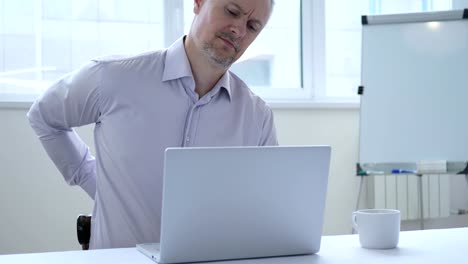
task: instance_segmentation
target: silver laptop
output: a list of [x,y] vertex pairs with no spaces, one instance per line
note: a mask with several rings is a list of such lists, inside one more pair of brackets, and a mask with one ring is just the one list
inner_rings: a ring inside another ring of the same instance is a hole
[[165,157],[161,230],[160,243],[142,244],[137,245],[138,250],[159,263],[176,263],[239,259],[306,254],[311,254],[319,251],[320,246],[331,151],[330,146],[274,146],[266,147],[175,148],[166,149]]

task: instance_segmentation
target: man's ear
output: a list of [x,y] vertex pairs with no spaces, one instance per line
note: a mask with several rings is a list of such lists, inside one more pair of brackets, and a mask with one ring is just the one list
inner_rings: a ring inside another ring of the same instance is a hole
[[194,14],[197,14],[198,15],[200,11],[201,7],[202,6],[204,1],[202,0],[194,0]]

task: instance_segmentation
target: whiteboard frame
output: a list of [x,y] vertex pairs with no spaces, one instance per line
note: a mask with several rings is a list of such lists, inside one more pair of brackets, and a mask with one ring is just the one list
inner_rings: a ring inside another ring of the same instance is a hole
[[[443,11],[435,12],[414,13],[402,14],[383,15],[367,16],[362,16],[363,31],[366,26],[389,24],[414,23],[442,21],[468,19],[468,9],[464,9],[462,10]],[[363,160],[361,155],[362,151],[362,108],[363,101],[361,97],[360,123],[359,142],[359,160],[358,165],[370,165],[375,166],[379,163],[385,164],[399,163],[405,163],[408,167],[412,167],[416,166],[411,162],[416,162],[413,160],[393,161],[393,160],[373,162],[372,160]],[[363,36],[362,54],[364,54],[364,33]],[[365,87],[358,89],[365,93]],[[364,78],[363,74],[361,77],[361,83]],[[458,162],[460,159],[456,159]],[[362,63],[364,63],[363,59]]]

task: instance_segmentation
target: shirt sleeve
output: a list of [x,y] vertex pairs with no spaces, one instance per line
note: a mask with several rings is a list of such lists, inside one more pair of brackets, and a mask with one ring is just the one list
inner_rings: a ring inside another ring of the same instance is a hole
[[86,191],[90,197],[94,199],[96,188],[96,162],[88,147],[76,133],[72,128],[98,122],[100,116],[99,97],[98,89],[100,82],[100,74],[102,65],[97,62],[92,62],[67,75],[55,83],[42,95],[34,102],[27,115],[31,126],[37,135],[47,153],[63,176],[66,182],[70,185],[78,185]]
[[265,112],[265,120],[263,125],[263,129],[262,138],[260,144],[262,146],[274,146],[278,145],[278,142],[276,133],[276,129],[274,121],[274,116],[272,110],[268,107],[266,107]]

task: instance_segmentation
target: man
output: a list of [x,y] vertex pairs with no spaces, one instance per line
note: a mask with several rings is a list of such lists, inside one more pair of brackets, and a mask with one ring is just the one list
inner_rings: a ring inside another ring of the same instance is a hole
[[[69,184],[81,186],[95,201],[93,213],[90,248],[131,247],[138,243],[159,242],[164,151],[168,147],[266,145],[276,145],[277,141],[272,112],[259,97],[255,96],[239,78],[227,70],[243,53],[267,23],[272,10],[272,0],[194,0],[195,17],[189,35],[178,40],[169,49],[123,58],[111,58],[96,60],[56,82],[32,106],[28,114],[29,120],[48,154]],[[90,154],[89,149],[74,132],[71,128],[95,123],[94,135],[96,151],[96,159]],[[210,160],[200,165],[210,169]]]

